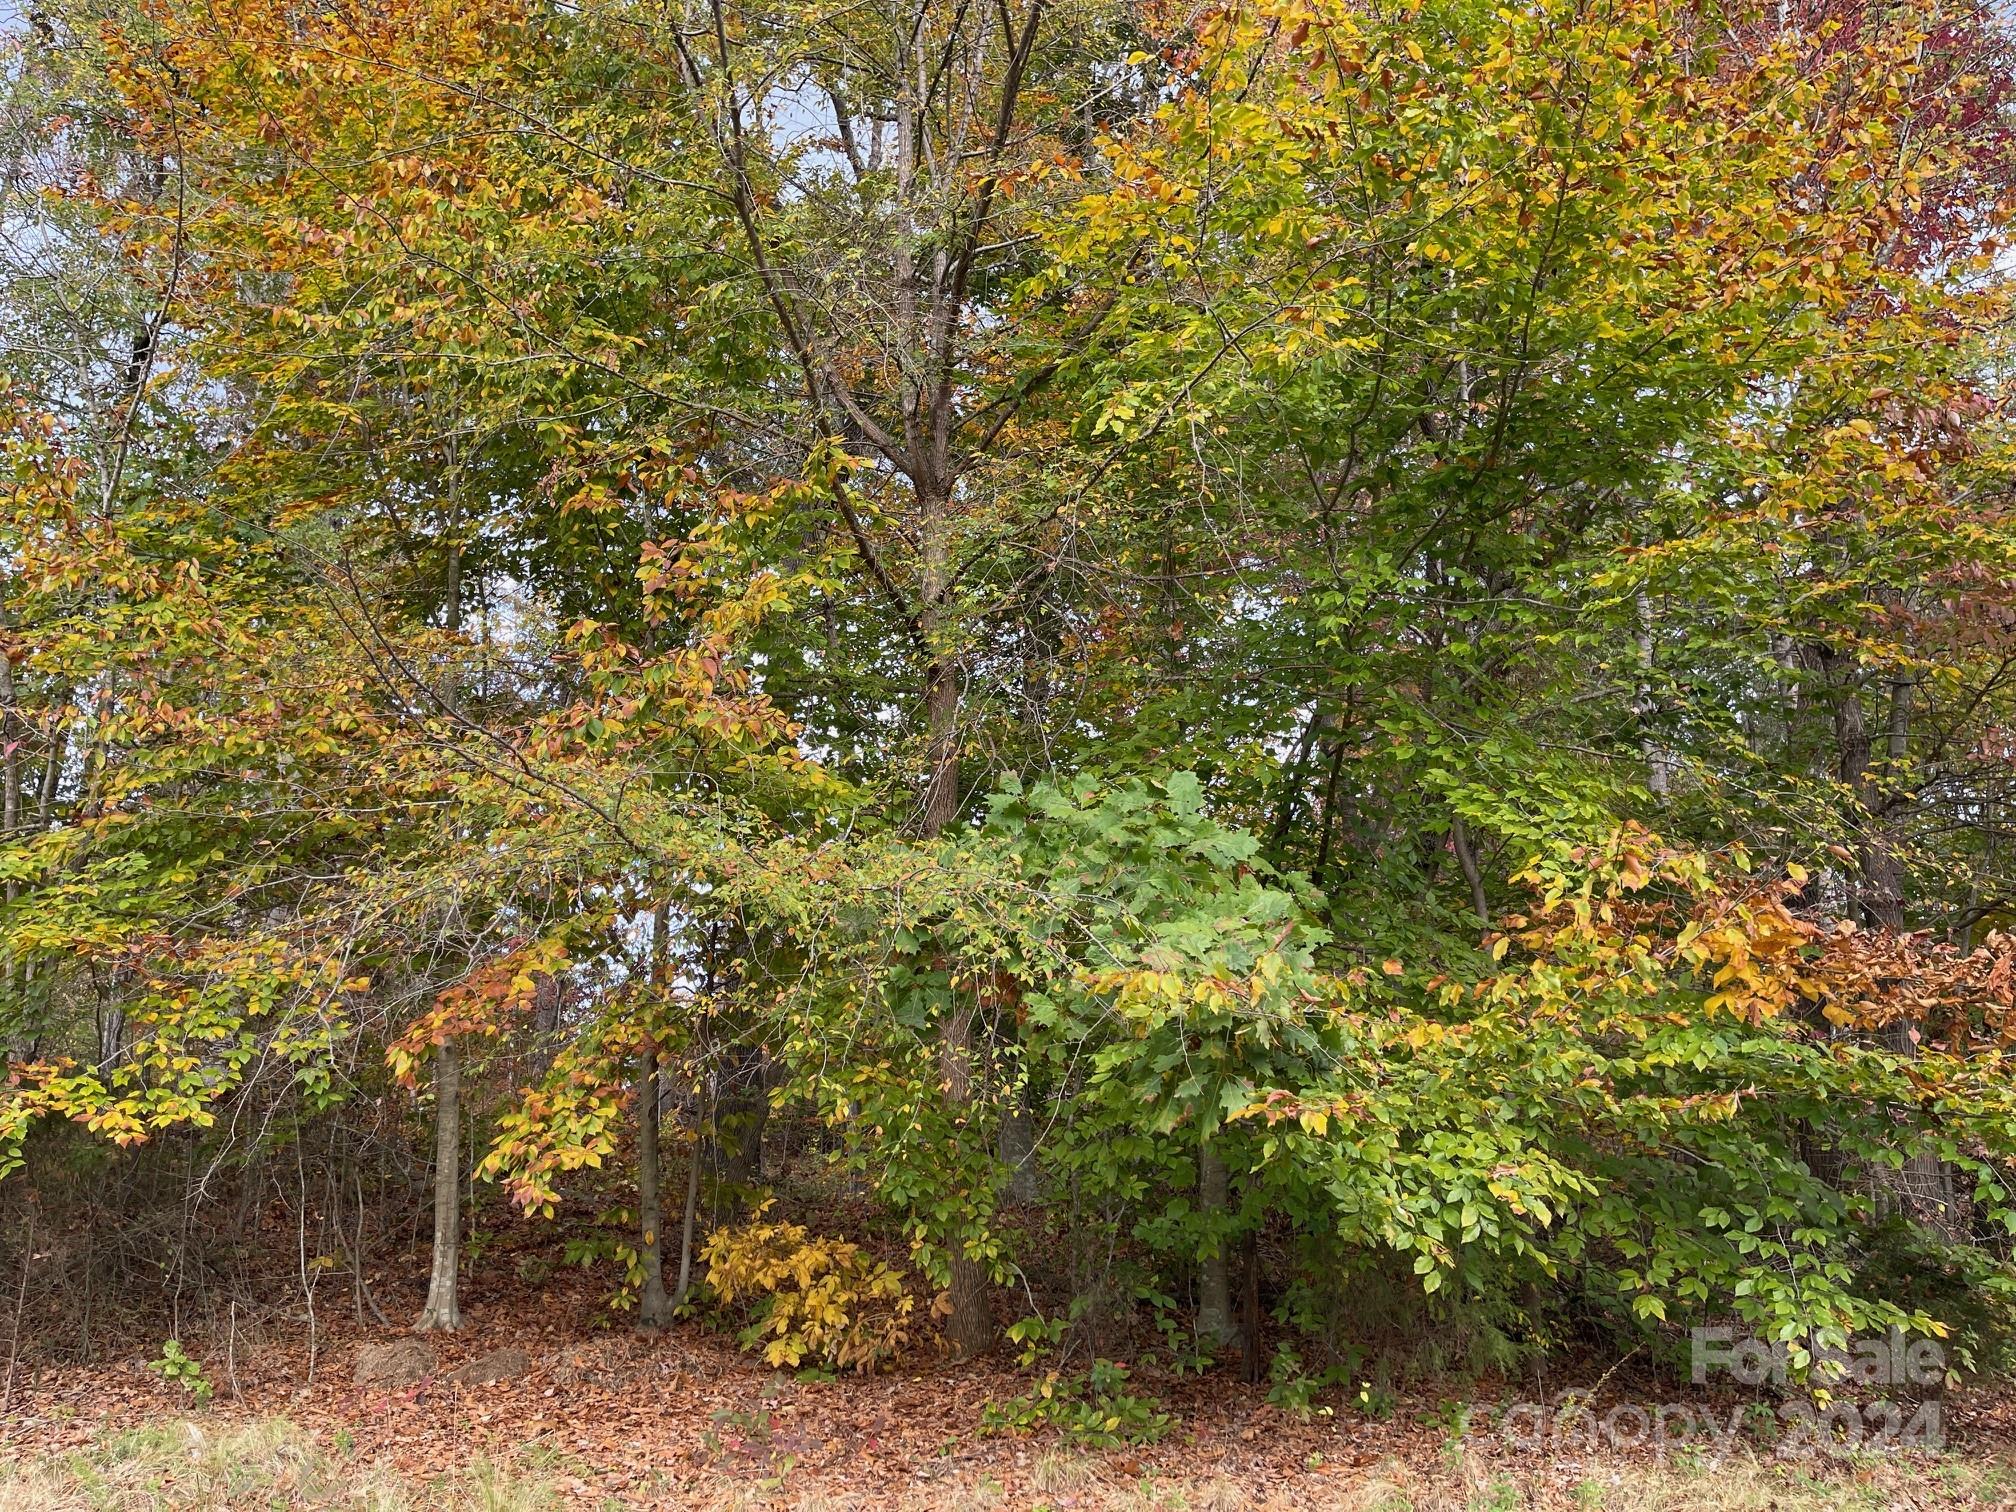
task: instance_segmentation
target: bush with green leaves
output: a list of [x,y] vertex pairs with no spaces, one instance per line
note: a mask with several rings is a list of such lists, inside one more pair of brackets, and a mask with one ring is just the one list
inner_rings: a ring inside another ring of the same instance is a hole
[[1044,1427],[1053,1428],[1072,1441],[1097,1449],[1151,1443],[1165,1436],[1177,1422],[1156,1399],[1135,1394],[1126,1389],[1130,1372],[1125,1365],[1103,1359],[1095,1361],[1088,1371],[1068,1376],[1047,1371],[1034,1390],[1000,1403],[989,1402],[983,1410],[982,1427],[987,1432],[1027,1432]]
[[164,1342],[161,1355],[147,1366],[160,1376],[164,1382],[179,1386],[196,1405],[206,1405],[214,1394],[214,1386],[206,1377],[201,1362],[187,1354],[179,1340],[171,1338]]
[[[1007,1276],[1009,1257],[989,1215],[1007,1175],[983,1136],[1021,1096],[1057,1109],[1040,1151],[1045,1171],[1171,1285],[1261,1228],[1398,1263],[1426,1298],[1490,1306],[1513,1328],[1538,1319],[1502,1299],[1539,1290],[1628,1337],[1718,1316],[1814,1348],[1891,1328],[1937,1335],[1949,1326],[1930,1299],[1870,1286],[1858,1272],[1876,1201],[1813,1173],[1803,1130],[1823,1125],[1841,1158],[1875,1170],[1925,1152],[1971,1177],[1979,1222],[2011,1222],[2000,1172],[2016,1150],[2016,1097],[1994,1061],[1891,1051],[1813,1034],[1799,1015],[1729,1007],[1700,919],[1747,907],[1740,857],[1704,857],[1631,833],[1548,849],[1532,868],[1533,917],[1493,949],[1438,965],[1359,960],[1315,920],[1305,882],[1270,867],[1256,838],[1208,817],[1196,778],[1180,774],[1161,784],[1010,787],[995,798],[986,830],[946,854],[939,887],[896,923],[905,965],[882,976],[879,1013],[849,1012],[857,1058],[835,1070],[831,1034],[806,1033],[828,1096],[848,1098],[844,1127],[870,1137],[852,1150],[930,1233],[953,1233]],[[975,1083],[980,1115],[918,1095],[936,1076],[936,1052],[917,1035],[960,992],[979,997],[994,1075]],[[1199,1152],[1205,1140],[1229,1171],[1230,1202],[1220,1210],[1198,1202]],[[1491,1358],[1510,1359],[1520,1344],[1494,1325]]]

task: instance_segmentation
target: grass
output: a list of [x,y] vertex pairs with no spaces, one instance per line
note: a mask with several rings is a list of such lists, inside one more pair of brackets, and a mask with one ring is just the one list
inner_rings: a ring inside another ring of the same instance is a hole
[[487,1461],[431,1481],[416,1480],[362,1460],[345,1445],[326,1451],[301,1429],[281,1419],[209,1424],[186,1420],[153,1424],[106,1435],[83,1450],[0,1461],[0,1512],[175,1512],[227,1508],[309,1508],[340,1512],[415,1512],[436,1507],[461,1512],[541,1512],[559,1506],[558,1498],[536,1479],[527,1480]]
[[1430,1476],[1388,1465],[1335,1503],[1342,1512],[1952,1512],[2016,1506],[2016,1466],[1982,1459],[1925,1461],[1881,1457],[1783,1463],[1732,1455],[1717,1463],[1620,1463],[1595,1469],[1576,1480],[1518,1474],[1476,1457]]
[[[1979,1454],[1926,1461],[1887,1458],[1782,1463],[1734,1455],[1719,1463],[1608,1462],[1583,1468],[1511,1465],[1474,1452],[1453,1454],[1431,1471],[1392,1462],[1347,1474],[1313,1473],[1295,1486],[1270,1486],[1266,1499],[1223,1477],[1118,1472],[1109,1456],[1075,1451],[1038,1455],[1020,1489],[1010,1492],[991,1474],[916,1490],[894,1502],[772,1479],[720,1476],[698,1496],[720,1512],[867,1512],[1000,1512],[1068,1508],[1094,1512],[1237,1512],[1250,1508],[1320,1507],[1338,1512],[1948,1512],[2016,1506],[2016,1464]],[[330,1512],[540,1512],[562,1507],[562,1493],[541,1467],[483,1462],[430,1479],[408,1477],[364,1457],[345,1433],[326,1446],[285,1420],[168,1420],[101,1436],[84,1450],[0,1458],[0,1512],[174,1512],[178,1509],[325,1509]]]
[[766,1496],[745,1487],[723,1486],[709,1512],[1062,1512],[1285,1512],[1289,1508],[1345,1512],[1959,1512],[2016,1507],[2016,1477],[2009,1468],[1945,1462],[1866,1461],[1801,1467],[1733,1457],[1719,1465],[1615,1464],[1581,1478],[1556,1474],[1533,1479],[1480,1459],[1426,1473],[1393,1462],[1348,1478],[1314,1476],[1293,1490],[1272,1486],[1262,1493],[1220,1476],[1116,1476],[1097,1454],[1042,1456],[1031,1466],[1026,1490],[1006,1496],[996,1482],[939,1487],[890,1501],[816,1491]]

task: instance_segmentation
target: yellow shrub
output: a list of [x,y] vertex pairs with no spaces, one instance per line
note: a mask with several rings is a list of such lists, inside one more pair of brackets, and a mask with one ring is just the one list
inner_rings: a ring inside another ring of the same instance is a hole
[[716,1230],[702,1247],[710,1284],[725,1305],[741,1301],[756,1317],[740,1338],[745,1348],[761,1347],[768,1364],[794,1367],[808,1360],[835,1368],[866,1372],[895,1354],[906,1340],[914,1300],[905,1292],[902,1272],[868,1257],[854,1243],[809,1235],[804,1225],[764,1221],[767,1202],[750,1224]]

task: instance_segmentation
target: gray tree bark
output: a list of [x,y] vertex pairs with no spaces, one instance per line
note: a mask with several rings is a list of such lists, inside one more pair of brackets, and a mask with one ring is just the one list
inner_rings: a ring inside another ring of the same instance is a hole
[[[435,1096],[434,1238],[427,1300],[415,1325],[417,1331],[455,1331],[461,1324],[458,1295],[460,1212],[460,1094],[461,1070],[458,1047],[450,1040],[443,1042],[436,1053]],[[450,634],[459,634],[461,621],[461,548],[449,543],[445,588],[445,626]],[[443,678],[444,700],[452,710],[458,701],[454,677]]]
[[461,1326],[458,1295],[460,1208],[459,1166],[460,1162],[460,1065],[457,1047],[451,1041],[441,1044],[436,1053],[435,1091],[436,1095],[433,1252],[427,1300],[415,1325],[416,1331],[454,1331]]
[[[1213,1240],[1211,1249],[1200,1258],[1199,1289],[1196,1328],[1200,1340],[1216,1350],[1237,1344],[1240,1332],[1234,1318],[1231,1294],[1230,1259],[1222,1236]],[[1199,1151],[1198,1205],[1201,1214],[1208,1219],[1223,1218],[1229,1207],[1229,1177],[1224,1163],[1213,1149],[1207,1136]]]
[[1033,1117],[1025,1102],[1019,1099],[1002,1116],[999,1140],[999,1157],[1009,1172],[1007,1192],[1010,1200],[1019,1204],[1029,1205],[1040,1201],[1040,1192],[1035,1154],[1035,1126]]

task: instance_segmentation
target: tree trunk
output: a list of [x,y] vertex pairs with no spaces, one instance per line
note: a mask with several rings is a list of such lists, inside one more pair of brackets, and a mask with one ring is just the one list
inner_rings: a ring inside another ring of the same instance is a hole
[[640,1254],[644,1277],[640,1294],[638,1324],[645,1328],[662,1328],[671,1322],[671,1303],[664,1289],[660,1165],[660,1062],[655,1042],[646,1048],[644,1073],[639,1086],[639,1188]]
[[639,1128],[638,1133],[640,1256],[644,1277],[640,1293],[638,1323],[643,1328],[662,1328],[671,1321],[671,1304],[664,1290],[661,1182],[660,1178],[662,1078],[656,1016],[662,1003],[668,946],[669,904],[662,901],[653,912],[649,972],[650,1010],[653,1020],[646,1038],[638,1095]]
[[697,1143],[689,1153],[687,1186],[683,1216],[678,1283],[671,1304],[674,1309],[685,1304],[689,1295],[692,1268],[694,1235],[699,1198],[700,1161]]
[[[451,1039],[440,1044],[436,1056],[434,1235],[428,1296],[415,1328],[419,1331],[455,1331],[461,1324],[457,1286],[459,1265],[461,1128],[459,1051]],[[461,570],[459,545],[449,545],[445,587],[445,621],[450,633],[459,633],[461,617]],[[452,710],[459,702],[455,677],[451,675],[442,679],[446,702]]]
[[1257,1384],[1266,1377],[1266,1365],[1262,1358],[1262,1326],[1260,1262],[1257,1233],[1249,1230],[1244,1241],[1244,1264],[1242,1348],[1242,1365],[1244,1377],[1249,1383]]
[[949,657],[934,662],[927,673],[926,703],[927,723],[927,777],[921,831],[926,839],[936,836],[957,819],[960,772],[957,725],[959,696],[958,669]]
[[[1230,1263],[1224,1236],[1218,1233],[1207,1241],[1209,1247],[1201,1258],[1196,1330],[1200,1340],[1215,1351],[1237,1343],[1240,1333],[1232,1314]],[[1198,1205],[1201,1216],[1208,1222],[1220,1222],[1228,1212],[1228,1172],[1221,1158],[1213,1149],[1207,1137],[1199,1149]]]
[[[927,775],[920,829],[926,840],[940,834],[957,819],[960,776],[960,753],[957,727],[960,689],[957,660],[941,647],[937,647],[926,677]],[[957,1355],[967,1359],[987,1352],[995,1343],[995,1323],[988,1300],[986,1269],[955,1240],[949,1247],[949,1297],[952,1311],[945,1328]],[[940,1061],[947,1105],[955,1124],[963,1124],[969,1115],[972,1098],[971,1060],[975,1007],[964,997],[948,1014],[941,1030]],[[937,629],[938,598],[945,590],[944,500],[926,509],[924,593],[927,635]]]
[[[10,841],[21,824],[22,766],[20,751],[27,723],[17,710],[17,693],[11,660],[0,650],[0,831]],[[17,887],[11,880],[7,885],[7,897],[13,899]]]
[[769,1112],[767,1058],[761,1048],[743,1044],[730,1046],[721,1053],[722,1067],[713,1080],[712,1135],[704,1144],[704,1157],[709,1184],[709,1208],[716,1222],[729,1221],[746,1212],[763,1179],[762,1142]]
[[[1900,932],[1904,924],[1901,871],[1883,828],[1872,786],[1872,748],[1861,696],[1850,665],[1832,692],[1838,778],[1848,790],[1853,806],[1848,820],[1857,840],[1857,907],[1864,925]],[[1901,710],[1892,707],[1890,745],[1900,753],[1906,735],[1899,722],[1908,720],[1908,683]],[[1829,652],[1826,658],[1830,672],[1843,667],[1846,659]]]
[[1033,1117],[1024,1099],[1019,1098],[1002,1116],[999,1140],[999,1157],[1010,1172],[1007,1191],[1010,1201],[1031,1206],[1040,1200],[1035,1157],[1035,1126]]
[[436,1099],[433,1257],[427,1301],[415,1325],[416,1331],[455,1331],[461,1324],[456,1282],[459,1258],[460,1071],[458,1050],[451,1040],[437,1049],[435,1084]]
[[[967,1254],[956,1239],[949,1247],[951,1313],[946,1323],[946,1334],[960,1358],[971,1358],[986,1353],[995,1343],[996,1327],[988,1296],[986,1268]],[[941,1037],[941,1071],[947,1103],[956,1122],[963,1122],[972,1098],[970,1060],[974,1014],[970,1004],[963,1002],[948,1015]]]
[[[27,721],[17,711],[17,693],[12,664],[4,649],[0,649],[0,842],[11,844],[17,837],[22,821],[22,764],[20,752]],[[19,1003],[27,984],[25,963],[5,962],[4,983],[25,1018],[25,1004]],[[18,896],[18,883],[11,878],[5,883],[4,898],[10,905]]]
[[[37,798],[36,824],[39,832],[48,829],[52,818],[55,800],[61,777],[68,736],[67,727],[56,723],[52,730],[48,752],[43,767]],[[52,703],[53,710],[62,711],[69,694],[60,691]]]
[[1482,926],[1488,930],[1491,924],[1490,908],[1481,871],[1465,821],[1459,816],[1452,816],[1450,833],[1451,842],[1470,893],[1472,905]]
[[1663,798],[1670,795],[1672,774],[1672,756],[1658,741],[1651,725],[1660,711],[1653,684],[1656,658],[1656,642],[1653,624],[1653,611],[1649,594],[1641,588],[1636,597],[1638,622],[1637,647],[1641,678],[1634,703],[1634,711],[1644,728],[1642,744],[1648,772],[1648,786],[1654,795]]

